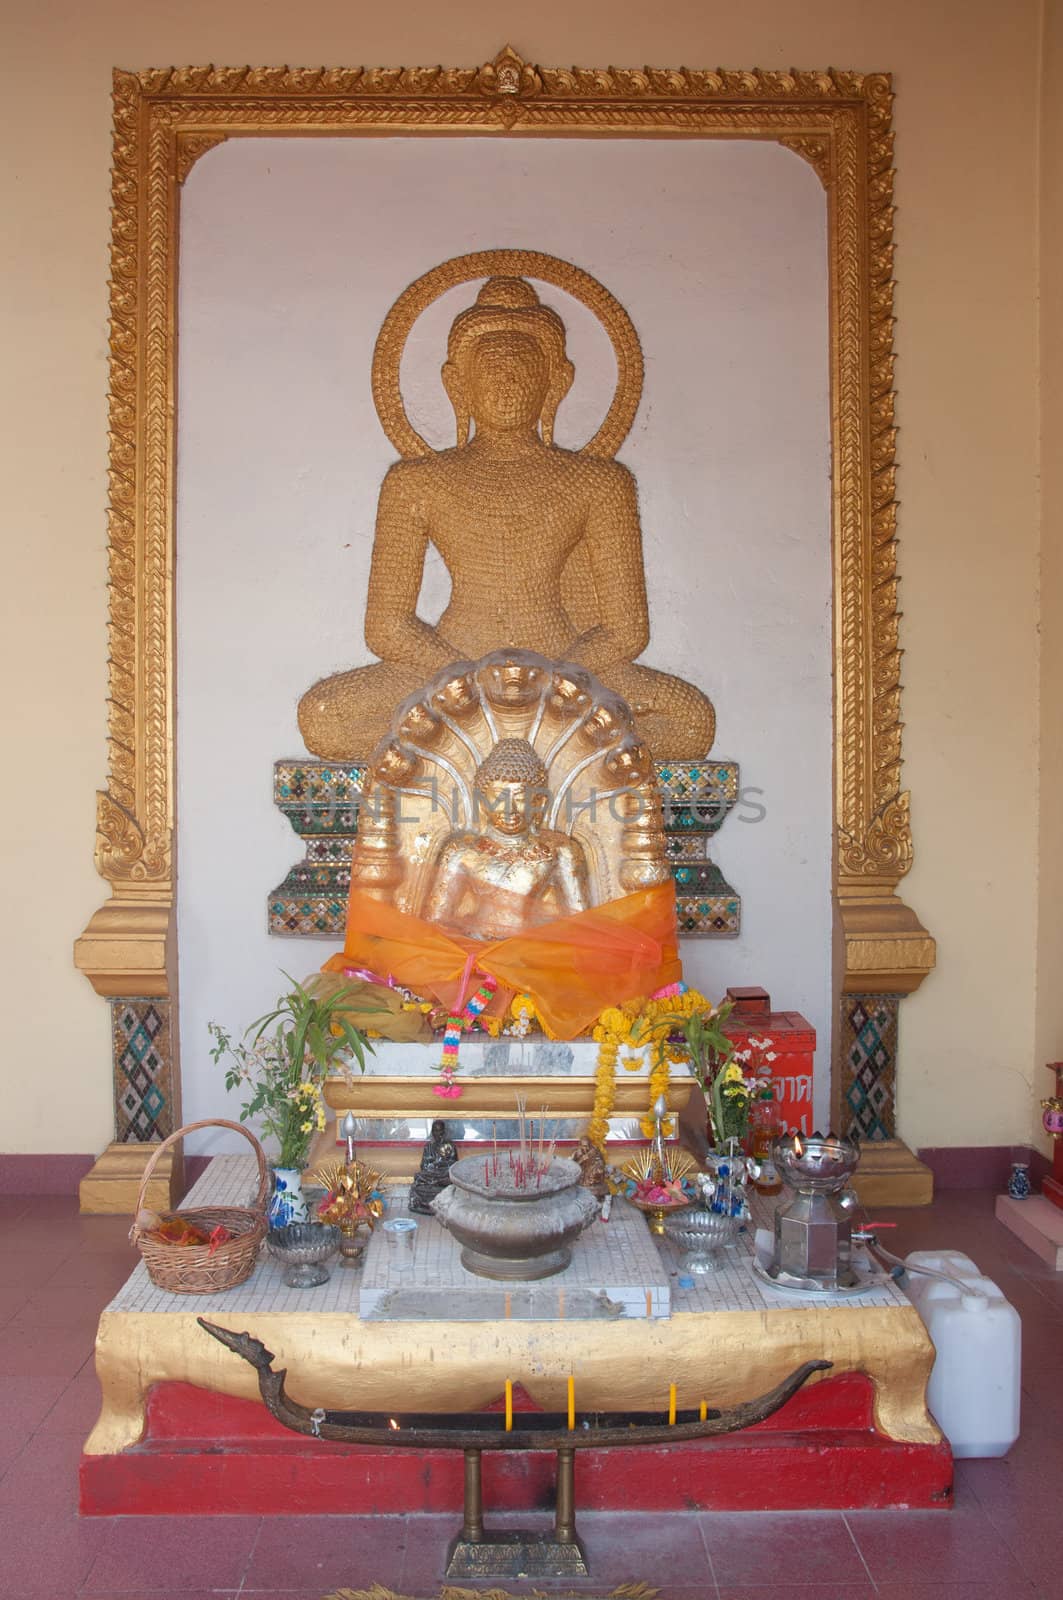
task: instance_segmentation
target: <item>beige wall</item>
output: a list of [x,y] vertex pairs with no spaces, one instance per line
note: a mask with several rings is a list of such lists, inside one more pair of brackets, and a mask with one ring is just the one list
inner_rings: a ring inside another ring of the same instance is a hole
[[[102,897],[92,867],[93,792],[104,776],[106,276],[110,67],[196,62],[474,62],[490,57],[504,40],[543,62],[838,66],[895,72],[898,95],[898,328],[907,780],[913,789],[917,862],[907,894],[940,942],[940,969],[904,1009],[901,1131],[913,1144],[994,1143],[1027,1138],[1035,1064],[1038,692],[1037,619],[1037,7],[1029,0],[1003,7],[985,0],[897,0],[889,7],[843,0],[724,5],[715,0],[653,6],[543,0],[534,9],[478,0],[456,7],[411,0],[399,9],[344,1],[195,0],[167,9],[118,0],[27,6],[5,28],[4,252],[14,290],[5,297],[3,346],[11,381],[6,421],[3,669],[10,711],[1,835],[9,844],[3,961],[8,993],[0,1146],[18,1150],[98,1150],[111,1134],[106,1009],[71,966],[70,944]],[[1046,1049],[1051,983],[1038,1017]]]
[[[1063,110],[1057,90],[1063,66],[1063,4],[1050,0],[1045,10],[1041,82],[1047,90],[1042,96],[1040,269],[1042,550],[1041,565],[1040,888],[1033,1121],[1040,1124],[1040,1099],[1051,1090],[1052,1080],[1040,1063],[1063,1059]],[[1047,1151],[1050,1143],[1042,1133],[1040,1142]]]

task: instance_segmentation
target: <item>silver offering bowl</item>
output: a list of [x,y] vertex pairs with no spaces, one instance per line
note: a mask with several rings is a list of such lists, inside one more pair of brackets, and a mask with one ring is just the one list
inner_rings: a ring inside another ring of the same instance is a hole
[[673,1216],[666,1216],[663,1225],[665,1234],[683,1253],[683,1266],[693,1274],[703,1275],[718,1271],[723,1264],[723,1250],[730,1243],[742,1221],[740,1217],[714,1212],[697,1207],[692,1207]]
[[340,1229],[333,1225],[318,1223],[294,1223],[270,1232],[268,1236],[268,1249],[284,1266],[283,1280],[288,1287],[303,1288],[318,1286],[328,1281],[330,1275],[323,1263],[341,1247]]
[[777,1139],[773,1147],[773,1160],[788,1188],[804,1194],[833,1194],[845,1189],[859,1159],[859,1148],[850,1138],[832,1135],[788,1133]]

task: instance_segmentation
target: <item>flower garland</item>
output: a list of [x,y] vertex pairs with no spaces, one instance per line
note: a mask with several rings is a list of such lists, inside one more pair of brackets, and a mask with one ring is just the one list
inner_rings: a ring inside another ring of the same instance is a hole
[[[639,1071],[647,1048],[651,1053],[647,1110],[640,1120],[641,1131],[649,1139],[656,1130],[652,1108],[660,1096],[668,1097],[672,1065],[689,1062],[690,1052],[682,1038],[685,1023],[699,1016],[715,1019],[725,1015],[698,991],[679,982],[650,996],[603,1009],[591,1034],[597,1045],[594,1103],[586,1137],[600,1150],[604,1152],[610,1118],[615,1104],[617,1062],[628,1072]],[[461,1036],[475,1021],[495,1038],[500,1034],[522,1040],[534,1025],[553,1038],[529,993],[517,993],[510,1002],[508,1020],[481,1015],[497,986],[488,978],[460,1012],[447,1017],[440,1066],[441,1081],[432,1092],[445,1098],[459,1098],[463,1090],[455,1080]],[[661,1129],[667,1137],[674,1132],[674,1118],[667,1117]],[[621,1060],[622,1047],[629,1051]]]
[[[668,1096],[671,1066],[687,1060],[687,1052],[672,1039],[681,1018],[710,1007],[704,996],[680,983],[669,986],[648,999],[633,1000],[622,1007],[607,1007],[600,1016],[592,1035],[598,1044],[594,1106],[587,1137],[602,1151],[608,1132],[608,1119],[615,1101],[616,1067],[621,1045],[631,1050],[621,1063],[626,1071],[638,1071],[646,1048],[652,1051],[647,1111],[639,1121],[644,1136],[651,1138],[655,1130],[652,1108],[660,1096]],[[674,1131],[674,1120],[668,1117],[661,1128],[667,1137]]]
[[608,1124],[615,1098],[616,1082],[616,1065],[621,1044],[630,1037],[631,1020],[621,1008],[611,1007],[603,1010],[592,1034],[598,1045],[595,1092],[592,1113],[587,1133],[590,1142],[604,1153]]
[[441,1082],[433,1086],[433,1093],[441,1097],[460,1098],[463,1089],[455,1080],[462,1034],[482,1013],[491,999],[497,987],[497,981],[488,975],[482,984],[468,1000],[461,1011],[449,1015],[444,1030],[442,1054],[438,1069],[441,1075]]

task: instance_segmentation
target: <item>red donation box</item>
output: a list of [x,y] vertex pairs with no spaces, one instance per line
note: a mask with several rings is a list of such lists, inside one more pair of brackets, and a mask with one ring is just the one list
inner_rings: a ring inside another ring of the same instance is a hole
[[735,1004],[724,1031],[740,1050],[746,1048],[752,1039],[765,1044],[765,1048],[775,1052],[776,1059],[768,1064],[777,1114],[786,1131],[795,1130],[807,1135],[814,1131],[813,1108],[813,1067],[816,1036],[814,1028],[801,1013],[793,1011],[773,1012],[769,993],[760,987],[735,987],[727,989],[727,998]]

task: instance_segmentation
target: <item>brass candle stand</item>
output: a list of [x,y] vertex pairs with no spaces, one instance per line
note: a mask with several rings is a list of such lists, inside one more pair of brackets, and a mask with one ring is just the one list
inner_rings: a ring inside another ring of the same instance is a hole
[[[574,1462],[576,1449],[680,1443],[738,1432],[774,1414],[815,1374],[831,1370],[827,1360],[806,1361],[769,1392],[728,1409],[671,1410],[667,1412],[565,1413],[523,1412],[513,1418],[509,1429],[502,1413],[416,1413],[336,1412],[297,1403],[285,1392],[285,1370],[273,1371],[273,1353],[249,1333],[229,1330],[198,1317],[200,1327],[256,1369],[262,1400],[273,1417],[292,1431],[324,1441],[426,1450],[461,1449],[464,1453],[463,1526],[449,1548],[447,1578],[571,1578],[588,1574],[586,1557],[576,1529]],[[552,1532],[485,1529],[481,1456],[484,1450],[554,1450],[558,1461],[554,1526]]]

